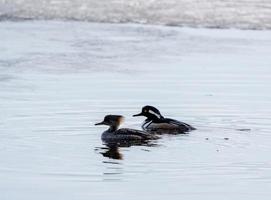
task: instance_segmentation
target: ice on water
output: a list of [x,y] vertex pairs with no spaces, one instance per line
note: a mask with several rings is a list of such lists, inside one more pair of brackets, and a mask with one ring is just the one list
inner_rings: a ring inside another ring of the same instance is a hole
[[11,19],[15,20],[20,19],[55,19],[74,20],[98,22],[104,22],[123,23],[132,22],[136,23],[159,24],[181,26],[185,25],[195,27],[229,28],[233,27],[247,29],[271,29],[271,1],[265,0],[176,0],[123,0],[109,0],[105,1],[93,0],[12,0],[0,0],[0,20]]

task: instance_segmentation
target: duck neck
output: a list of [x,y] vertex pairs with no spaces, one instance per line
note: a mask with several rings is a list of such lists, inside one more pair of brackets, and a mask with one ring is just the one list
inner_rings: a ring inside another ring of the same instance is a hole
[[164,118],[165,117],[161,116],[158,118],[157,116],[153,115],[149,116],[148,117],[146,120],[147,121],[158,122]]
[[108,130],[108,132],[114,132],[118,129],[119,125],[111,125]]

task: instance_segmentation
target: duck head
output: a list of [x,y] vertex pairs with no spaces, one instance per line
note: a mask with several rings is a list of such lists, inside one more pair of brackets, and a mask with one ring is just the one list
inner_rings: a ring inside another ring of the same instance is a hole
[[110,126],[110,130],[113,131],[117,130],[120,125],[124,120],[124,117],[120,115],[107,115],[105,116],[103,121],[95,124],[96,125],[106,125]]
[[144,106],[142,109],[141,113],[133,115],[133,117],[139,116],[143,116],[147,117],[147,119],[151,120],[162,119],[163,117],[158,109],[152,106],[146,105],[148,106]]

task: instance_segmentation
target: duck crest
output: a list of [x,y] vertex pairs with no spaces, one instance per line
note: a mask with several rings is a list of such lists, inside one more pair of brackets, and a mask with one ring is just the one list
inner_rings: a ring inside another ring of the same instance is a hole
[[124,117],[120,115],[107,115],[105,116],[103,121],[99,123],[94,124],[97,125],[108,125],[109,127],[108,132],[113,132],[117,130],[122,122],[124,121]]

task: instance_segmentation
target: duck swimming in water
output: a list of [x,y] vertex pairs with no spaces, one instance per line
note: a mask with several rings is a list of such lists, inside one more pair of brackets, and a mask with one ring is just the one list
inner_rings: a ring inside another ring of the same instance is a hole
[[188,124],[172,119],[163,117],[158,109],[152,106],[147,105],[143,107],[141,113],[132,116],[135,116],[133,117],[139,116],[143,116],[147,117],[142,126],[142,129],[149,132],[153,132],[161,134],[163,133],[172,134],[182,133],[186,133],[190,131],[195,130],[195,128]]
[[94,124],[97,125],[108,125],[109,129],[102,133],[101,139],[106,143],[119,143],[128,142],[126,143],[135,142],[142,142],[159,138],[158,136],[148,133],[147,132],[133,129],[124,128],[118,129],[120,125],[124,119],[124,117],[120,115],[106,115],[103,121],[99,123]]

